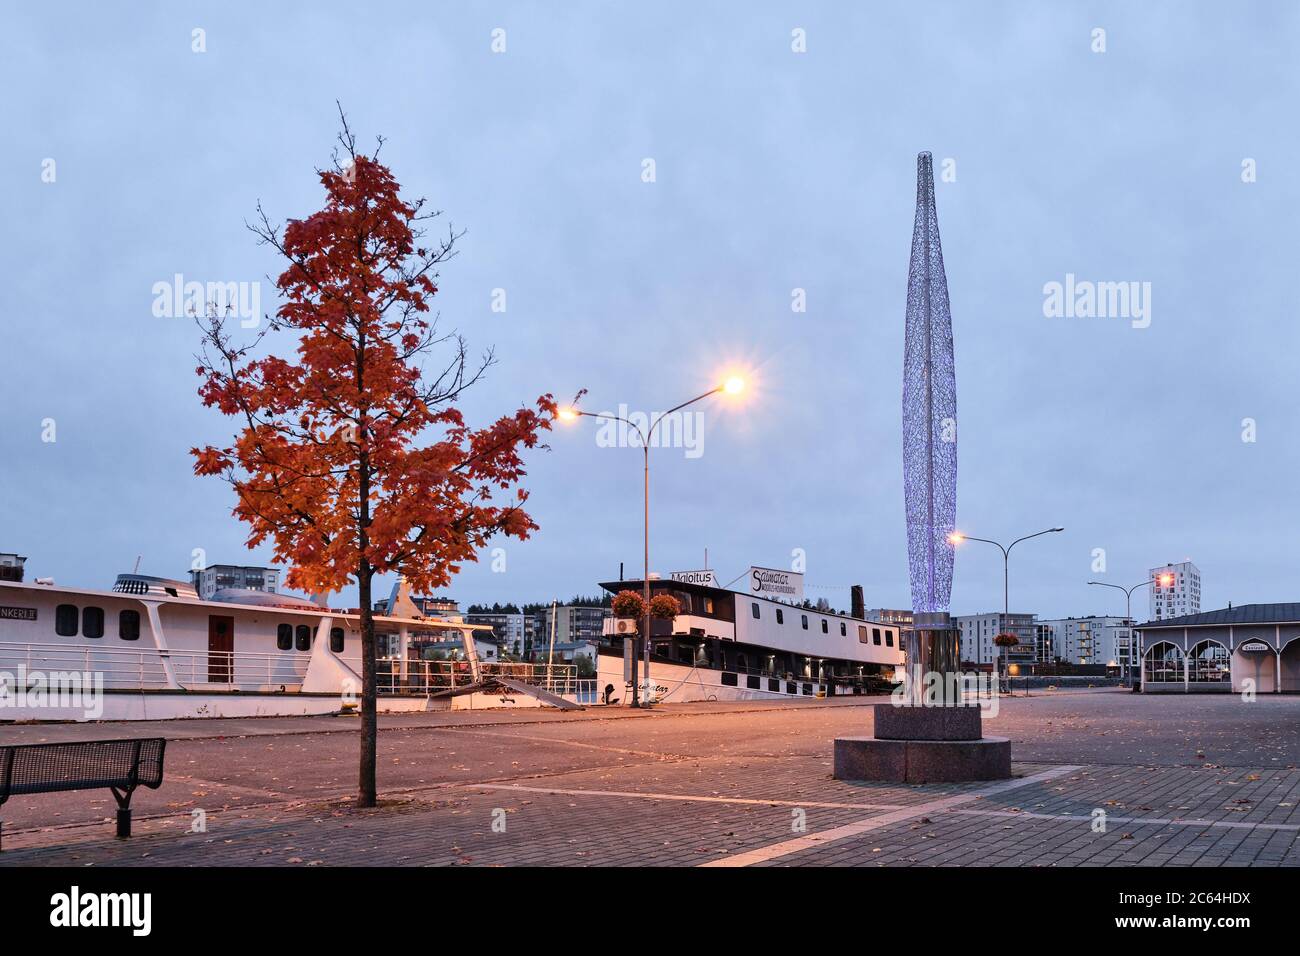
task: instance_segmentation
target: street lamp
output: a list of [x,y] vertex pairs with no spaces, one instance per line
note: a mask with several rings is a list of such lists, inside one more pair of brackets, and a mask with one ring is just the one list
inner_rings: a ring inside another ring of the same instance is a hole
[[[735,396],[745,389],[745,380],[739,376],[730,376],[721,384],[660,414],[649,426],[645,432],[635,423],[622,416],[608,413],[592,413],[569,407],[559,410],[558,417],[564,422],[572,422],[583,416],[623,422],[636,432],[643,448],[644,468],[644,563],[643,588],[643,620],[641,637],[644,663],[644,675],[649,695],[650,665],[650,590],[649,567],[649,455],[650,441],[657,427],[667,416],[714,395],[721,393]],[[632,707],[641,707],[635,672],[636,654],[633,658]]]
[[[1149,579],[1127,588],[1120,585],[1097,581],[1088,581],[1089,585],[1103,586],[1121,590],[1126,594],[1126,618],[1129,629],[1129,652],[1126,663],[1125,683],[1129,679],[1133,663],[1135,647],[1131,609],[1131,595],[1136,589],[1154,584],[1153,580]],[[1172,584],[1172,575],[1161,575],[1158,580],[1163,585]]]
[[[1004,546],[997,541],[970,536],[956,531],[949,535],[949,542],[955,546],[966,540],[988,543],[996,546],[1002,551],[1004,558],[1004,613],[1003,624],[1006,625],[1009,614],[1009,554],[1016,544],[1026,540],[1050,533],[1062,532],[1065,528],[1059,527],[1054,527],[1036,533],[1019,538]],[[1002,670],[1006,671],[1006,650],[1004,647],[1001,654]]]

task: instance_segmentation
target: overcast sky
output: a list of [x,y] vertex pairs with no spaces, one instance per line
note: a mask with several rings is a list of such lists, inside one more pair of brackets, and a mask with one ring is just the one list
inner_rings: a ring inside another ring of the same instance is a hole
[[[544,394],[589,389],[588,410],[658,411],[707,389],[728,364],[749,368],[754,385],[744,402],[705,403],[703,445],[652,452],[652,568],[661,572],[712,565],[725,582],[752,564],[787,568],[797,548],[806,556],[808,594],[847,608],[849,584],[864,584],[868,606],[909,606],[900,452],[901,363],[917,152],[932,150],[955,337],[959,423],[958,525],[971,534],[1005,540],[1058,524],[1067,531],[1019,546],[1012,559],[1011,608],[1048,616],[1123,611],[1123,596],[1084,582],[1138,583],[1151,566],[1191,557],[1203,572],[1203,606],[1297,599],[1300,451],[1296,377],[1297,49],[1300,21],[1295,3],[730,4],[730,13],[692,3],[391,3],[76,5],[55,2],[7,8],[0,33],[5,132],[0,361],[0,548],[29,555],[28,576],[103,588],[141,556],[142,572],[183,577],[196,547],[212,561],[261,563],[270,551],[247,552],[225,483],[193,477],[189,447],[228,438],[231,425],[196,398],[194,324],[152,314],[157,281],[262,282],[263,310],[276,307],[265,277],[281,267],[244,227],[260,199],[275,219],[308,216],[323,200],[313,169],[329,163],[341,100],[364,146],[385,135],[384,155],[409,197],[425,196],[466,234],[439,282],[442,322],[500,360],[464,407],[479,424]],[[586,419],[528,459],[532,512],[542,529],[528,542],[505,541],[505,571],[472,565],[448,589],[464,603],[561,599],[641,566],[641,453],[600,444]],[[1150,283],[1148,328],[1122,317],[1046,318],[1044,284],[1087,281]],[[996,548],[970,542],[957,555],[954,613],[1001,608],[1001,560]],[[506,312],[492,311],[493,289],[506,289]]]

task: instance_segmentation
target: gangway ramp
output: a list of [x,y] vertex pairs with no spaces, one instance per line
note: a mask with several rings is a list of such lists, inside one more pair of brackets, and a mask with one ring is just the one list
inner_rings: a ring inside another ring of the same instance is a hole
[[516,692],[533,697],[542,702],[563,710],[584,710],[581,705],[538,687],[518,680],[498,676],[489,679]]

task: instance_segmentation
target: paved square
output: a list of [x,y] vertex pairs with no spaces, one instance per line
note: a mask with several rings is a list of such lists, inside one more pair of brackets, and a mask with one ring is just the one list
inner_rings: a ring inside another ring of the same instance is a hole
[[1111,691],[1041,691],[1034,697],[1005,699],[984,732],[1012,739],[1016,778],[996,783],[908,786],[837,781],[831,777],[831,741],[838,735],[871,733],[871,700],[674,705],[647,712],[596,708],[580,713],[437,713],[381,717],[380,784],[384,806],[363,812],[352,807],[357,745],[355,718],[297,718],[106,725],[8,725],[0,728],[0,741],[29,742],[163,734],[169,738],[165,784],[158,792],[138,791],[134,838],[113,839],[111,795],[94,792],[18,797],[5,804],[1,865],[284,865],[955,866],[1300,865],[1300,697],[1147,696]]

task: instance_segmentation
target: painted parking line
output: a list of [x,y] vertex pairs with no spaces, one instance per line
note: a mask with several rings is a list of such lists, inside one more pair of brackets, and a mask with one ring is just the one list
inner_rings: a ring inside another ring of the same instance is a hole
[[905,805],[782,800],[703,795],[588,789],[568,789],[549,787],[537,787],[512,784],[469,783],[456,785],[460,788],[505,791],[514,791],[552,795],[647,799],[651,800],[765,806],[782,806],[823,809],[847,809],[873,811],[888,811],[906,809]]
[[917,817],[949,810],[977,800],[1034,784],[1048,781],[1081,769],[1076,764],[1056,767],[1027,777],[997,783],[984,788],[890,811],[849,824],[700,864],[704,867],[746,867],[853,837]]
[[[1300,824],[1281,824],[1260,822],[1198,819],[1194,818],[1164,818],[1116,816],[1108,814],[1105,818],[1107,825],[1120,823],[1139,825],[1211,827],[1256,830],[1300,831]],[[965,815],[1008,818],[1018,817],[1063,822],[1084,822],[1091,823],[1094,819],[1091,814],[1055,814],[1026,811],[959,809],[955,813]]]

